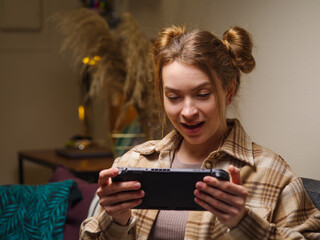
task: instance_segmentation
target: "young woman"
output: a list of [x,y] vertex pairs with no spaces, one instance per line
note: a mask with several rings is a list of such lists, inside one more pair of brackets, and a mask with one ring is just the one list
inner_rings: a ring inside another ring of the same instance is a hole
[[[292,171],[286,162],[277,154],[253,142],[246,133],[237,119],[225,119],[226,107],[230,104],[240,85],[240,72],[247,73],[251,72],[255,66],[255,61],[252,55],[252,42],[246,30],[236,27],[228,29],[221,40],[210,32],[198,30],[187,32],[184,27],[173,26],[162,30],[154,46],[155,80],[155,89],[160,107],[170,120],[175,129],[160,141],[150,141],[135,147],[120,158],[116,159],[113,168],[101,171],[100,176],[98,194],[101,206],[99,214],[84,221],[81,228],[81,239],[246,239],[320,239],[320,212],[315,208],[305,192],[301,181]],[[194,194],[195,202],[208,211],[164,211],[131,209],[142,202],[144,194],[139,182],[130,181],[114,184],[110,178],[118,174],[117,166],[136,167],[175,168],[221,168],[227,170],[232,178],[230,182],[220,181],[213,177],[206,177],[196,184]]]

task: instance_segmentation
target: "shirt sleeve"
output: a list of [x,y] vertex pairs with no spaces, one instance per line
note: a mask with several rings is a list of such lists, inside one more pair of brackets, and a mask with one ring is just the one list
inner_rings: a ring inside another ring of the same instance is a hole
[[123,226],[113,222],[112,217],[108,216],[103,209],[100,207],[98,212],[96,216],[90,217],[83,221],[80,228],[80,239],[83,240],[95,239],[104,240],[117,240],[121,239],[126,240],[131,240],[135,239],[135,235],[134,231],[136,223],[135,217],[132,217],[127,225]]
[[275,208],[269,212],[268,217],[264,218],[259,210],[250,208],[246,217],[240,222],[238,226],[229,231],[230,236],[234,239],[240,239],[242,240],[249,239],[308,239],[313,240],[320,239],[320,213],[314,206],[312,202],[304,190],[301,179],[297,178],[284,188],[280,194],[279,200]]

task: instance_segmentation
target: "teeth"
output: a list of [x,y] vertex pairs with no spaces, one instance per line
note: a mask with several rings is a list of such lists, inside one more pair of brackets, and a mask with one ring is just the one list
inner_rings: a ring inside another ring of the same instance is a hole
[[202,123],[201,121],[200,123],[188,125],[189,124],[183,124],[188,128],[195,128],[199,127]]

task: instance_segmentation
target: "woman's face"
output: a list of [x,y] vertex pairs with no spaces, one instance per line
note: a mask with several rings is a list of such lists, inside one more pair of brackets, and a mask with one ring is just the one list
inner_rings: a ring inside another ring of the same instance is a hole
[[219,112],[219,108],[217,100],[218,96],[217,93],[221,94],[222,105],[225,109],[226,92],[222,88],[220,79],[216,81],[216,91],[209,78],[205,73],[194,66],[175,61],[164,67],[162,72],[164,108],[168,117],[174,126],[182,135],[187,142],[188,143],[193,145],[206,144],[211,144],[221,140],[217,138],[217,137],[224,124],[221,119]]

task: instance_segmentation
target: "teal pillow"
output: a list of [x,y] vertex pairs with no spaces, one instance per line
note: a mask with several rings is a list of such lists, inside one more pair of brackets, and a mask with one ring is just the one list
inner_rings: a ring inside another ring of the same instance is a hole
[[50,183],[43,185],[10,185],[0,186],[0,239],[42,239],[53,239],[57,240],[63,238],[63,233],[66,217],[69,196],[74,182],[73,180],[65,180],[65,181]]

